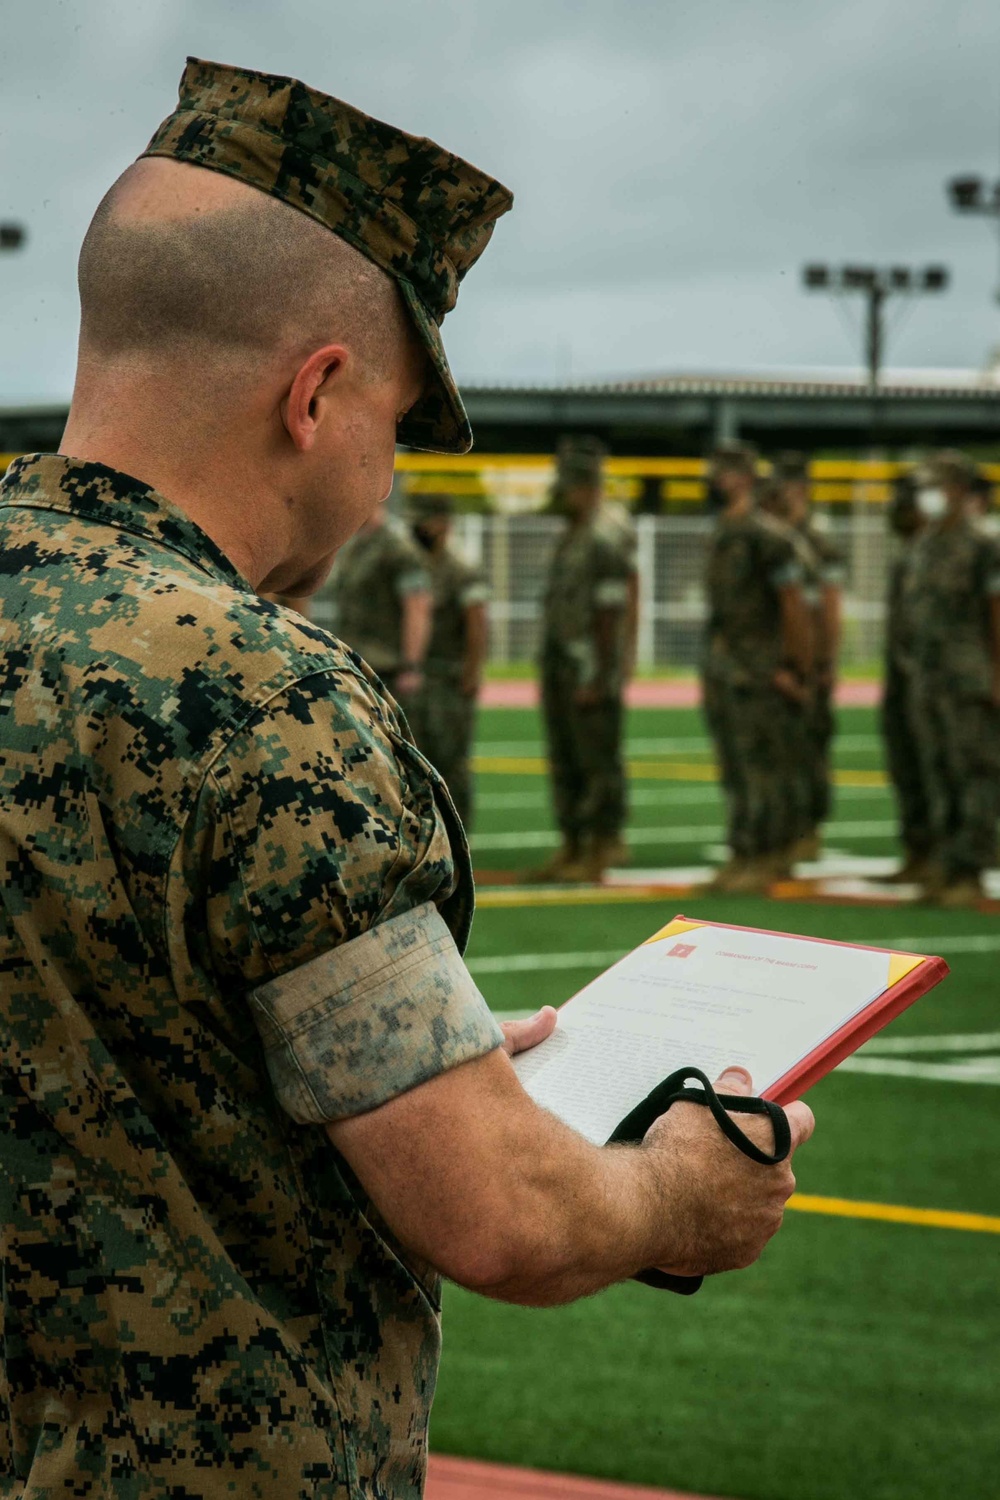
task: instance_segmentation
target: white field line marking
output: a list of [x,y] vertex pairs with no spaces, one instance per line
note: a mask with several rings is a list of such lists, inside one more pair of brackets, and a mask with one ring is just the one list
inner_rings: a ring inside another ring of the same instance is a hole
[[887,1036],[874,1038],[864,1045],[863,1051],[870,1055],[933,1053],[940,1052],[981,1052],[1000,1051],[1000,1032],[989,1033],[906,1036]]
[[[660,788],[634,787],[627,794],[630,807],[661,807],[667,805],[716,805],[722,801],[722,787],[716,783],[690,786],[666,782]],[[475,800],[477,811],[540,810],[550,808],[550,798],[547,790],[524,792],[478,793]],[[837,789],[838,804],[888,795],[888,789],[882,786],[872,785]]]
[[923,1063],[906,1061],[902,1059],[854,1055],[839,1065],[844,1071],[885,1077],[919,1079],[929,1081],[1000,1086],[1000,1055],[977,1058],[961,1058],[951,1063]]
[[990,953],[1000,951],[1000,935],[985,934],[930,937],[901,937],[888,942],[885,946],[904,951],[932,954],[959,953],[971,954],[978,953]]
[[[704,842],[716,842],[725,832],[716,824],[667,827],[630,827],[626,834],[627,842],[633,845],[662,844],[698,844]],[[526,830],[519,832],[485,832],[472,835],[470,845],[473,850],[492,849],[535,849],[553,847],[559,843],[559,836],[555,830]],[[830,837],[871,838],[889,838],[897,833],[897,823],[888,820],[834,822],[826,825],[826,832]]]
[[468,964],[471,974],[497,974],[595,967],[604,969],[617,961],[625,955],[621,949],[563,953],[500,955],[472,959]]

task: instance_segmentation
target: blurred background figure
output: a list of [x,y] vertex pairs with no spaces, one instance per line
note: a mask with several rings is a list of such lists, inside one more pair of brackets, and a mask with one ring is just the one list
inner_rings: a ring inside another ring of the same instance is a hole
[[912,470],[895,480],[887,520],[896,543],[888,578],[884,685],[880,719],[888,775],[895,794],[903,856],[900,869],[886,879],[890,883],[929,885],[936,877],[931,810],[922,757],[914,696],[913,590],[911,581],[916,539],[928,522],[919,505],[916,475]]
[[727,838],[731,857],[712,882],[714,891],[764,894],[775,881],[790,875],[794,846],[802,831],[802,722],[811,665],[809,620],[803,590],[805,571],[801,549],[784,521],[756,509],[757,459],[752,447],[730,442],[715,449],[709,464],[710,497],[718,510],[717,527],[709,545],[706,580],[708,619],[703,656],[703,705],[708,728],[713,741],[727,803]]
[[454,502],[449,494],[419,494],[409,497],[407,511],[413,537],[429,571],[432,605],[431,633],[423,663],[423,681],[408,706],[411,731],[418,746],[444,778],[464,825],[470,825],[472,812],[470,760],[477,701],[489,645],[488,590],[484,575],[461,558],[450,545]]
[[637,616],[635,545],[630,521],[604,509],[602,465],[605,449],[596,439],[583,437],[560,443],[552,507],[566,517],[566,527],[558,541],[549,568],[543,604],[541,666],[542,702],[554,811],[562,843],[552,858],[533,875],[535,879],[573,882],[599,880],[605,869],[624,862],[629,855],[623,837],[626,814],[626,784],[622,750],[624,679],[634,657],[635,624],[629,625],[630,609]]
[[993,504],[993,485],[987,474],[979,469],[970,489],[968,501],[970,513],[974,519],[982,520],[990,514]]
[[845,559],[832,539],[816,525],[812,511],[808,460],[803,453],[785,452],[775,464],[775,478],[780,494],[782,515],[803,540],[810,555],[805,591],[811,624],[813,665],[804,712],[805,773],[807,789],[804,832],[796,847],[796,858],[816,860],[821,852],[822,829],[832,812],[831,746],[836,727],[834,707],[841,629],[842,592],[846,578]]
[[332,631],[360,655],[379,675],[391,694],[399,699],[407,714],[423,680],[424,664],[431,631],[432,595],[427,555],[389,515],[385,505],[339,550],[326,590],[333,606]]
[[928,521],[913,545],[913,562],[904,582],[913,640],[914,723],[930,802],[933,844],[941,864],[926,883],[925,894],[947,908],[973,905],[983,897],[982,874],[994,862],[1000,801],[1000,546],[971,515],[981,473],[963,453],[946,449],[930,461],[918,476],[918,504]]

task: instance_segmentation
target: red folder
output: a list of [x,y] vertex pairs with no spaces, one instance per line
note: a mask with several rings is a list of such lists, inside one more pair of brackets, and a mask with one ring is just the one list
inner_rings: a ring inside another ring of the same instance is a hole
[[[939,957],[902,953],[865,944],[843,944],[830,939],[813,938],[800,934],[779,933],[778,936],[831,946],[855,947],[883,953],[899,961],[900,976],[869,1004],[851,1018],[762,1094],[782,1106],[801,1096],[917,1000],[947,976],[950,967]],[[678,915],[649,942],[699,927],[719,927],[734,931],[760,932],[765,930]]]

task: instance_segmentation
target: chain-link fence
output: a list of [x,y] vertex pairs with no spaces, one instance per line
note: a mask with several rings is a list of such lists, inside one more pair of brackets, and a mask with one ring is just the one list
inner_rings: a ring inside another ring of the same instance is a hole
[[[705,616],[703,580],[706,544],[712,525],[703,518],[642,516],[637,518],[640,582],[639,662],[644,667],[690,668],[697,664]],[[562,523],[548,516],[457,516],[454,542],[463,555],[483,567],[491,586],[491,659],[497,665],[531,660],[537,652],[541,597],[551,554]],[[881,656],[886,580],[892,543],[883,516],[866,512],[828,518],[828,529],[845,556],[849,575],[844,595],[843,663],[848,666],[874,664]]]

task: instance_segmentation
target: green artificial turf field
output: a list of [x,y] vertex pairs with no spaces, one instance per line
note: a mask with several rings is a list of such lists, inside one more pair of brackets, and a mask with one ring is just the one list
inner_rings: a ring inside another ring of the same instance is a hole
[[[937,1500],[953,1492],[968,1500],[994,1500],[1000,1492],[997,1457],[1000,1372],[1000,1235],[789,1212],[783,1231],[754,1269],[711,1281],[690,1301],[630,1284],[569,1308],[538,1311],[496,1305],[449,1286],[445,1303],[445,1349],[431,1445],[439,1451],[750,1500]],[[818,935],[941,951],[952,965],[953,977],[891,1026],[886,1038],[936,1039],[890,1055],[872,1054],[873,1073],[840,1071],[812,1091],[818,1134],[796,1162],[801,1193],[1000,1216],[1000,1137],[1000,923],[982,914],[716,898],[683,902],[685,913]],[[677,902],[636,901],[481,908],[468,958],[489,1003],[502,1012],[560,1001],[674,914]],[[720,804],[699,717],[683,710],[633,712],[627,733],[634,767],[632,833],[636,864],[655,868],[699,864],[721,833]],[[535,714],[502,709],[481,715],[475,857],[480,870],[514,869],[543,858],[552,839]],[[877,775],[881,762],[873,714],[860,710],[841,713],[838,801],[827,844],[856,854],[892,852],[892,804]]]

